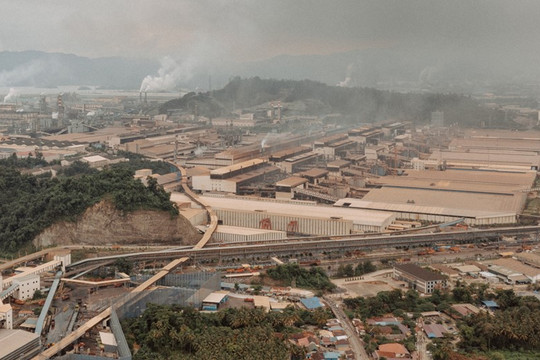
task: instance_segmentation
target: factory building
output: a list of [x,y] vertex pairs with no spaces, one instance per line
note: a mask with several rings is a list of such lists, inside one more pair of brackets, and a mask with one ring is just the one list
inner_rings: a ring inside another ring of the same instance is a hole
[[254,159],[210,171],[210,175],[198,175],[192,177],[192,188],[199,191],[216,191],[232,193],[237,193],[240,186],[263,180],[266,177],[279,172],[279,168],[269,165],[267,161],[262,159]]
[[337,235],[344,235],[353,233],[376,232],[382,232],[394,221],[395,217],[392,213],[354,209],[346,209],[328,206],[320,206],[313,202],[301,201],[283,201],[275,199],[219,196],[215,195],[206,195],[201,198],[215,210],[221,223],[225,225],[252,228],[261,228],[271,230],[286,231],[290,234]]
[[249,242],[278,240],[287,238],[287,233],[284,231],[271,230],[255,228],[247,228],[223,225],[219,225],[213,235],[213,239],[218,242],[226,243]]
[[326,137],[315,141],[313,147],[313,151],[322,155],[328,160],[334,160],[339,157],[344,156],[347,150],[356,150],[357,142],[348,138],[347,134],[338,134],[332,136]]
[[2,304],[0,300],[0,328],[8,329],[12,329],[13,327],[13,317],[12,308],[10,304]]
[[311,148],[307,146],[298,146],[300,147],[296,147],[272,153],[269,158],[269,161],[275,163],[276,165],[284,161],[288,158],[289,158],[306,153],[310,152]]
[[350,162],[346,160],[334,160],[336,161],[329,162],[326,167],[329,172],[329,175],[335,176],[339,176],[338,177],[342,175],[342,171],[350,166]]
[[430,294],[436,289],[442,289],[447,287],[447,281],[444,276],[413,264],[402,264],[400,265],[395,265],[393,269],[393,278],[398,280],[407,282],[410,288],[415,289],[425,294]]
[[307,178],[293,176],[279,181],[275,185],[275,199],[294,199],[294,193],[295,189],[305,189],[308,182]]
[[326,179],[329,173],[329,171],[324,169],[314,168],[297,174],[307,179],[309,183],[313,185],[317,185],[322,181]]
[[41,350],[40,338],[39,335],[21,330],[14,330],[0,329],[0,359],[5,360],[25,360],[30,359],[38,354]]
[[86,163],[92,168],[102,168],[107,165],[109,164],[109,159],[106,158],[99,155],[92,155],[94,156],[82,157],[81,161]]
[[324,156],[320,154],[313,151],[308,152],[304,153],[287,158],[281,162],[276,164],[279,168],[288,173],[294,173],[298,171],[307,166],[317,163]]
[[540,268],[534,267],[514,259],[510,258],[502,258],[492,261],[489,267],[489,272],[496,274],[503,279],[506,283],[513,284],[522,284],[531,283],[536,284],[540,279]]
[[405,176],[389,176],[371,180],[371,185],[379,185],[383,188],[373,189],[361,199],[345,198],[336,202],[334,206],[394,212],[398,218],[418,221],[445,222],[464,218],[467,224],[474,225],[508,224],[515,223],[518,215],[525,205],[527,197],[527,191],[532,185],[535,179],[535,173],[512,173],[464,170],[449,170],[445,171],[408,171]]
[[31,299],[34,295],[35,291],[40,289],[40,275],[28,275],[23,277],[19,277],[13,280],[14,283],[18,283],[19,287],[17,291],[14,295],[15,299],[24,300]]
[[385,137],[390,138],[398,136],[405,134],[406,129],[406,125],[403,123],[399,122],[396,122],[392,123],[383,125],[381,129]]
[[471,149],[472,150],[455,151],[435,150],[427,160],[414,160],[424,168],[436,168],[442,165],[447,168],[490,169],[504,171],[538,171],[540,164],[540,155],[534,152],[530,152],[503,150],[504,151]]
[[378,144],[380,140],[384,137],[384,131],[379,127],[360,127],[362,128],[353,129],[348,131],[348,135],[349,139],[356,141],[361,144]]
[[471,129],[465,131],[464,138],[454,138],[448,146],[448,150],[435,150],[427,160],[416,160],[419,166],[426,168],[441,166],[450,167],[485,169],[496,169],[504,171],[538,171],[540,164],[540,131],[530,131],[526,133],[504,130]]

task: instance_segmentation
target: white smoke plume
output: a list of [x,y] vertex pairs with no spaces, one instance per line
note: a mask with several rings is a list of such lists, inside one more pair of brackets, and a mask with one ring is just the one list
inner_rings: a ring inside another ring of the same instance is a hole
[[152,91],[174,91],[178,87],[179,82],[188,80],[192,78],[195,64],[192,58],[178,63],[170,57],[166,57],[161,60],[161,66],[156,77],[149,75],[144,78],[141,84],[140,90],[141,92]]
[[356,85],[355,82],[355,77],[357,70],[357,65],[353,63],[352,63],[348,65],[347,69],[346,78],[342,81],[337,84],[337,86],[342,87],[352,87]]
[[17,96],[18,98],[18,93],[14,88],[10,88],[10,89],[7,95],[4,97],[3,102],[5,103],[12,102],[16,102]]
[[42,61],[36,60],[21,65],[13,69],[0,71],[0,86],[6,86],[15,85],[26,80],[31,79],[45,70],[46,66]]
[[268,132],[262,140],[261,143],[261,149],[264,150],[264,148],[268,140],[269,135]]

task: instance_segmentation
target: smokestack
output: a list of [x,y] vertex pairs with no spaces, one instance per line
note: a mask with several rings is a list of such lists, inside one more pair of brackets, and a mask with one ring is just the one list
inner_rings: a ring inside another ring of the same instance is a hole
[[147,101],[147,93],[145,90],[144,97],[144,102],[146,105]]
[[139,96],[139,102],[142,103],[142,91],[140,91]]

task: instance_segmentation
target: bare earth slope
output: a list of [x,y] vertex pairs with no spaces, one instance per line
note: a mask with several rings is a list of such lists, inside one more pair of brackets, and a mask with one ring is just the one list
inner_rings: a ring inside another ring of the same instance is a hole
[[59,222],[49,227],[36,237],[33,242],[35,246],[65,245],[76,244],[101,245],[115,244],[162,245],[186,245],[195,244],[201,236],[185,217],[180,215],[173,217],[168,212],[144,210],[126,213],[116,209],[114,205],[106,200],[101,202],[87,209],[77,222],[69,222],[65,221]]

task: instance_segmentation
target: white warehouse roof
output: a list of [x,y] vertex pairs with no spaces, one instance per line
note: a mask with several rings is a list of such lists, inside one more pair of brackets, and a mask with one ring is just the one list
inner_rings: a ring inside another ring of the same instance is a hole
[[226,209],[248,211],[258,211],[290,216],[298,216],[329,219],[334,218],[340,218],[351,221],[356,224],[382,227],[385,228],[395,219],[395,215],[392,213],[380,211],[346,208],[317,205],[309,205],[305,203],[286,202],[272,201],[272,199],[260,199],[255,198],[251,199],[235,197],[200,196],[202,199],[212,207],[216,209]]

